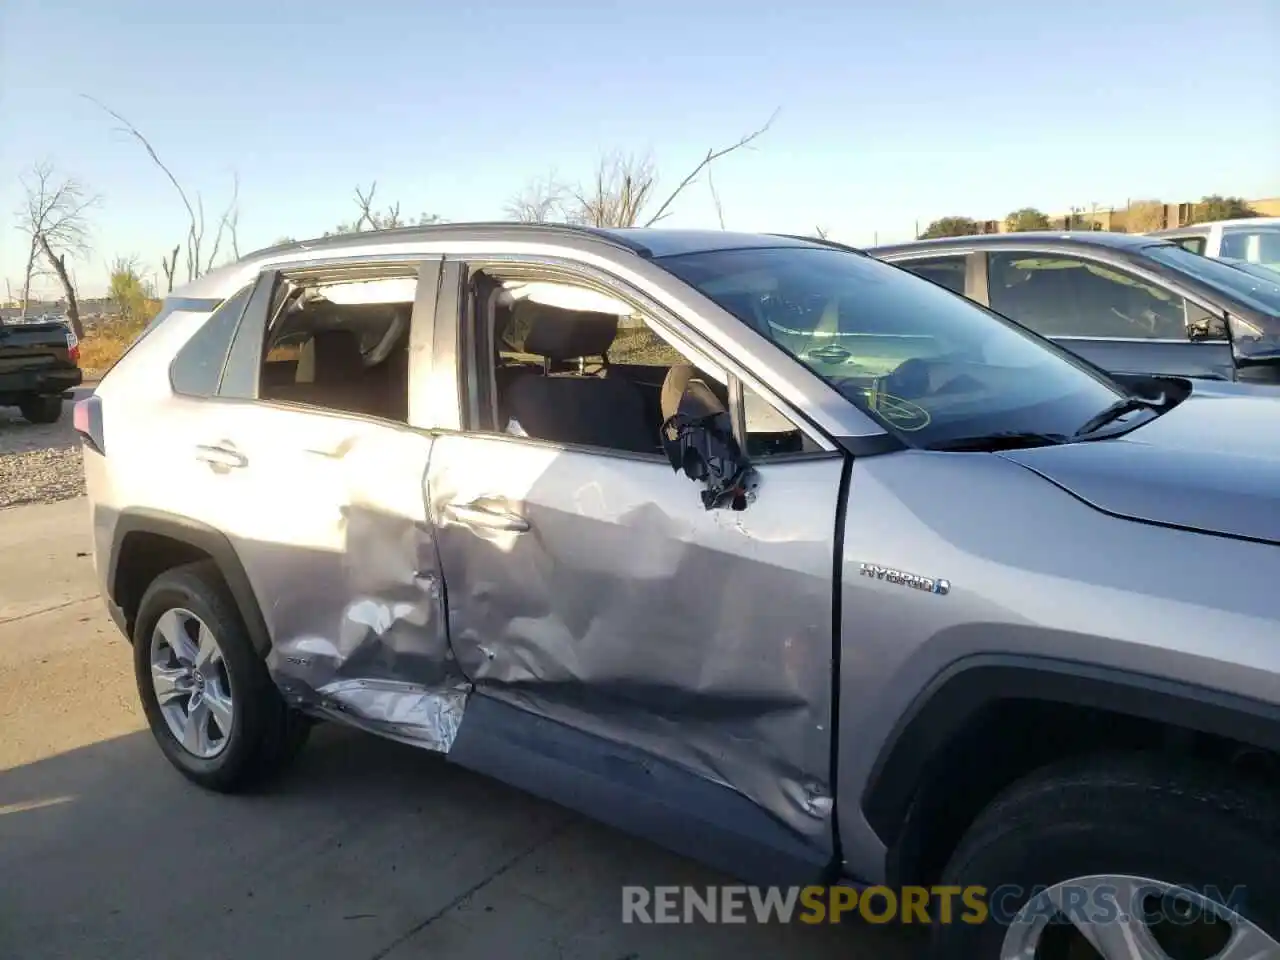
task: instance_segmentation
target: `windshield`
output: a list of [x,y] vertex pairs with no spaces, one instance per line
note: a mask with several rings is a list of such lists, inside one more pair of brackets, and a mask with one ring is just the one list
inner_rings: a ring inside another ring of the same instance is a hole
[[914,446],[932,446],[979,435],[1033,433],[1067,437],[1124,395],[1120,387],[1086,364],[959,295],[898,268],[855,253],[816,247],[780,247],[724,250],[656,258],[656,262],[790,353],[886,428]]
[[1280,275],[1272,281],[1254,272],[1246,272],[1226,263],[1193,253],[1175,244],[1161,243],[1142,248],[1142,252],[1151,259],[1188,275],[1222,292],[1241,303],[1259,312],[1280,318]]

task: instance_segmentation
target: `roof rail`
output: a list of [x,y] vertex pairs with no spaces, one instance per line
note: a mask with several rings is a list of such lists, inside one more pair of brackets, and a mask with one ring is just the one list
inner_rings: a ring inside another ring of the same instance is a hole
[[865,250],[822,237],[816,237],[783,233],[771,233],[767,235],[788,239],[801,240],[839,250],[869,257]]
[[393,243],[398,241],[425,240],[478,230],[500,231],[518,234],[551,235],[587,237],[633,253],[644,255],[648,252],[642,244],[626,240],[602,228],[582,225],[555,223],[523,223],[512,221],[474,221],[410,226],[337,234],[316,238],[273,245],[242,255],[241,260],[296,250],[323,250],[341,247],[354,242]]

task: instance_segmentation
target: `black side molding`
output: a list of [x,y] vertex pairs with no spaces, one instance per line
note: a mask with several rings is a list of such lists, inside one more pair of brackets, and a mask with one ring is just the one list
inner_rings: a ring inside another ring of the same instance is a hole
[[1111,669],[1045,658],[1004,655],[983,655],[962,659],[939,674],[915,701],[881,749],[860,802],[867,821],[886,846],[892,847],[898,838],[914,798],[930,764],[980,711],[1000,701],[1021,700],[1094,708],[1237,741],[1280,754],[1280,706],[1188,684]]
[[264,658],[271,649],[270,636],[258,601],[243,565],[230,540],[222,533],[214,528],[185,517],[147,508],[131,508],[121,512],[116,522],[108,569],[107,582],[110,592],[109,605],[123,605],[119,565],[121,550],[131,534],[144,534],[164,537],[195,548],[213,559],[238,606],[255,649]]

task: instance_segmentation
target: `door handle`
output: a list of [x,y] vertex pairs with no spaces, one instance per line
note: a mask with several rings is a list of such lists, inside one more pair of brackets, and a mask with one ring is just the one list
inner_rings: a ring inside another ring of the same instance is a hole
[[444,505],[443,514],[448,520],[476,528],[513,532],[527,532],[530,528],[529,522],[524,518],[496,507],[482,500],[477,500],[465,504],[449,503]]
[[232,469],[245,468],[248,464],[247,458],[228,442],[224,441],[219,443],[210,445],[197,445],[196,450],[196,459],[207,464],[217,473],[225,473]]

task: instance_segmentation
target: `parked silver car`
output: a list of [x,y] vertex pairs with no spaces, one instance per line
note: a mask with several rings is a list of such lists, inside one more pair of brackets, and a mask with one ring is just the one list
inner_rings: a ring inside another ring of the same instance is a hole
[[242,790],[283,768],[319,717],[416,745],[755,881],[985,887],[986,922],[944,922],[937,901],[928,902],[939,957],[1275,957],[1280,930],[1280,405],[1264,387],[1136,377],[1121,383],[1021,327],[912,274],[835,244],[778,236],[489,224],[440,226],[337,237],[264,250],[171,294],[161,317],[77,409],[103,596],[133,648],[140,699],[162,752],[188,778],[213,790]]
[[1240,219],[1217,221],[1155,231],[1147,235],[1171,241],[1190,251],[1210,258],[1242,260],[1280,273],[1280,217],[1252,217]]

